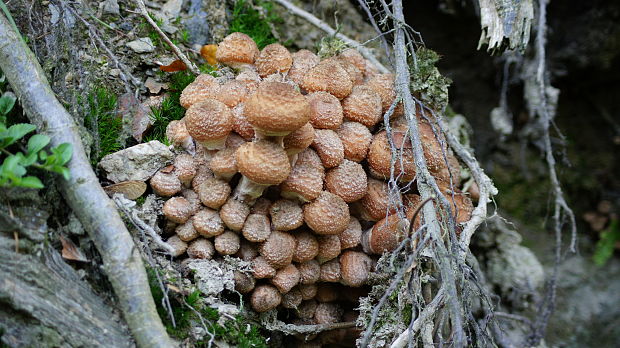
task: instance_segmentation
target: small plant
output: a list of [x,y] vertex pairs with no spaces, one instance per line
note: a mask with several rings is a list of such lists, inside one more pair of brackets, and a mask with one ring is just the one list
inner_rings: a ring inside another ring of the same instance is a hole
[[12,94],[6,93],[0,97],[0,158],[6,156],[0,166],[0,187],[22,187],[39,189],[45,187],[37,176],[26,176],[28,167],[33,167],[61,174],[67,181],[70,177],[69,169],[64,166],[70,159],[72,155],[72,144],[64,143],[56,147],[50,148],[51,152],[47,152],[44,148],[50,143],[50,139],[47,135],[35,134],[28,139],[26,152],[10,152],[9,147],[16,146],[17,142],[36,129],[35,125],[24,123],[19,123],[7,127],[7,116],[14,106],[16,99]]
[[260,50],[269,44],[277,42],[277,38],[273,35],[271,25],[283,21],[273,10],[273,3],[266,1],[255,1],[257,7],[262,8],[261,12],[245,0],[240,0],[235,3],[229,28],[229,32],[241,32],[246,34],[252,38],[256,43]]
[[620,242],[620,220],[616,219],[612,219],[609,227],[601,232],[600,238],[596,245],[593,257],[595,264],[599,266],[603,266],[612,256],[617,243]]
[[117,102],[117,98],[115,94],[104,88],[99,87],[90,92],[86,99],[88,110],[86,118],[87,123],[94,132],[95,128],[98,139],[98,143],[95,147],[93,155],[91,157],[91,164],[94,166],[106,155],[113,153],[122,149],[123,147],[119,140],[122,129],[122,119],[116,115]]

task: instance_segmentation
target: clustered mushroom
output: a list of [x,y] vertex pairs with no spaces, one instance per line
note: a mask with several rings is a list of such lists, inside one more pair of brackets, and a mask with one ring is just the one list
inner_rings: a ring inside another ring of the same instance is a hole
[[[409,220],[420,203],[414,185],[408,185],[415,177],[414,156],[401,105],[392,114],[390,133],[380,127],[383,116],[395,99],[393,74],[379,74],[355,49],[347,49],[338,55],[322,60],[310,51],[302,50],[292,54],[280,44],[270,44],[260,51],[246,34],[232,33],[220,43],[216,55],[219,62],[238,70],[237,77],[227,81],[202,74],[182,92],[181,103],[187,110],[184,118],[169,125],[167,136],[181,153],[173,165],[163,168],[150,181],[154,193],[167,198],[162,211],[170,224],[176,225],[175,234],[168,239],[178,257],[205,259],[231,254],[252,263],[252,273],[235,272],[237,291],[248,295],[251,307],[258,312],[281,308],[295,314],[295,324],[330,324],[355,317],[355,301],[368,292],[366,283],[379,254],[394,250],[409,231]],[[457,223],[467,222],[472,210],[471,200],[459,190],[460,166],[444,140],[438,139],[430,124],[418,115],[425,156],[431,172],[453,206]],[[388,197],[401,194],[404,208],[400,212]],[[387,181],[393,173],[402,187],[389,187]],[[418,216],[413,227],[420,225]],[[393,157],[391,145],[397,149]]]

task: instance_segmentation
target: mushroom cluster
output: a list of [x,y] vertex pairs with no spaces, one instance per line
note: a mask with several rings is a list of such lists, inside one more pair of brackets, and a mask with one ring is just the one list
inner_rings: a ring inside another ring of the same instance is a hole
[[[170,123],[166,132],[170,142],[180,149],[193,150],[178,155],[173,165],[159,170],[149,183],[155,193],[168,198],[162,211],[176,233],[167,240],[175,249],[177,257],[209,259],[222,255],[233,255],[252,263],[252,274],[236,273],[237,291],[249,296],[251,307],[258,313],[281,307],[295,314],[294,323],[326,324],[355,319],[356,301],[368,291],[364,286],[379,255],[395,249],[409,230],[409,220],[420,203],[414,185],[408,185],[415,177],[414,157],[401,104],[397,106],[391,118],[390,136],[382,127],[383,116],[395,99],[393,74],[381,74],[354,49],[348,49],[335,56],[323,59],[306,49],[291,53],[281,44],[271,44],[260,50],[251,38],[241,33],[232,33],[219,44],[216,55],[218,62],[237,70],[235,78],[227,81],[202,74],[181,93],[180,102],[187,109],[184,119]],[[459,187],[459,163],[443,140],[437,138],[430,124],[418,117],[424,152],[429,169],[456,208],[458,224],[468,220],[473,206],[468,197],[450,186]],[[397,214],[397,208],[389,199],[387,181],[392,174],[401,183],[405,214]]]

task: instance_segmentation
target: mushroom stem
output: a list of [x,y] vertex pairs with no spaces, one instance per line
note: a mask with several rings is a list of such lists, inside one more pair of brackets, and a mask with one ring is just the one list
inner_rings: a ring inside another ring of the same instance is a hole
[[264,191],[269,185],[264,185],[258,184],[243,176],[241,180],[235,189],[233,196],[235,200],[241,201],[249,204],[254,202],[258,198],[261,196]]

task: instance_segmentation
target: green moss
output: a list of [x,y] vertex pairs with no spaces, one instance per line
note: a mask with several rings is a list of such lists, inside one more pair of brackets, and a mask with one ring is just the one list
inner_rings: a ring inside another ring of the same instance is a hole
[[321,39],[317,44],[317,55],[322,59],[328,58],[337,55],[349,47],[343,40],[339,39],[334,36],[326,36]]
[[[117,115],[117,96],[109,90],[103,87],[97,87],[86,96],[87,113],[85,119],[87,127],[92,131],[96,131],[99,137],[98,146],[95,147],[91,156],[91,165],[96,165],[104,156],[122,149],[122,145],[119,138],[122,130],[122,118]],[[83,102],[82,98],[78,98],[79,102]]]
[[240,0],[236,2],[232,12],[232,19],[229,28],[229,33],[238,32],[244,33],[251,37],[256,43],[259,49],[261,49],[269,44],[277,42],[276,37],[272,34],[271,25],[282,22],[282,19],[277,15],[273,9],[273,3],[269,1],[255,1],[256,6],[262,8],[263,15],[246,0]]
[[440,58],[439,54],[427,48],[421,47],[416,50],[416,59],[410,63],[411,75],[411,88],[413,93],[424,102],[436,110],[443,111],[446,107],[448,103],[448,88],[452,81],[449,78],[443,77],[435,66],[435,64]]
[[[266,340],[261,334],[257,326],[249,322],[245,316],[241,314],[232,319],[226,321],[222,324],[219,323],[220,316],[217,310],[202,304],[200,291],[196,290],[184,298],[186,305],[170,297],[170,301],[176,325],[173,325],[167,312],[162,306],[163,293],[157,282],[156,270],[147,267],[147,273],[152,294],[157,307],[158,313],[168,332],[171,336],[177,339],[182,340],[189,338],[189,333],[192,326],[201,325],[200,318],[201,316],[211,334],[213,334],[215,339],[222,340],[233,346],[242,348],[259,347],[267,347]],[[208,347],[208,341],[195,342],[196,347]]]

